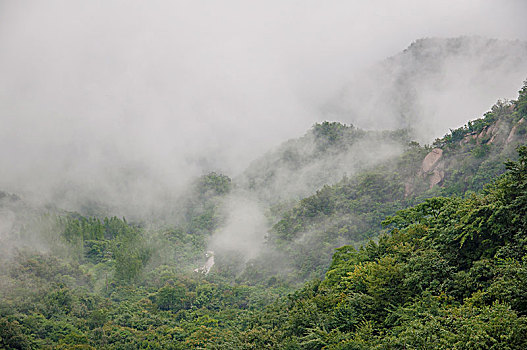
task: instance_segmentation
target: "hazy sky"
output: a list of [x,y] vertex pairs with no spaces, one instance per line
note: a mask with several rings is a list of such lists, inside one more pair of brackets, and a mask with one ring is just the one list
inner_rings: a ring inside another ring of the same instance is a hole
[[[124,195],[121,190],[140,184],[147,186],[129,197],[133,200],[167,185],[177,187],[190,177],[209,169],[224,171],[231,175],[243,169],[249,161],[285,139],[302,135],[313,123],[321,119],[319,107],[337,93],[355,71],[397,53],[419,38],[476,35],[507,39],[527,39],[527,0],[436,1],[162,1],[42,1],[0,1],[0,160],[0,189],[48,192],[59,185],[82,186],[85,191],[110,193],[116,198]],[[133,173],[131,183],[119,181],[123,172]]]

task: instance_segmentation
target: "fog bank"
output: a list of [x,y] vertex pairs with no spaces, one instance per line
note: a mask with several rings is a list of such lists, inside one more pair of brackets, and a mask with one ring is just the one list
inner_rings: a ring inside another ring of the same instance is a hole
[[[291,1],[242,2],[144,1],[0,1],[0,160],[0,189],[26,194],[35,194],[68,209],[80,210],[89,201],[99,201],[117,215],[144,214],[181,191],[192,177],[214,169],[234,176],[243,170],[251,160],[288,138],[301,136],[315,122],[327,119],[322,106],[333,100],[352,79],[368,67],[402,50],[417,38],[477,35],[503,39],[527,39],[524,17],[527,9],[525,1],[424,1],[335,2]],[[489,106],[487,98],[479,100],[476,94],[462,122]],[[495,83],[493,96],[511,98],[509,81]],[[448,80],[433,93],[448,94],[450,84]],[[386,122],[382,118],[372,127],[376,127]],[[470,110],[474,105],[484,106],[477,110]],[[450,124],[462,121],[444,120]]]

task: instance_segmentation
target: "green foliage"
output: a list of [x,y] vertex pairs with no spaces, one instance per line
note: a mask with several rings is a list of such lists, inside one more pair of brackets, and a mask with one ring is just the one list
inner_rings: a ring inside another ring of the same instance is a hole
[[177,311],[183,308],[186,296],[185,290],[182,286],[178,286],[164,285],[156,294],[154,299],[157,306],[162,310],[168,310]]
[[107,261],[111,255],[111,241],[107,240],[85,240],[84,243],[84,257],[90,262],[95,264]]
[[63,227],[62,236],[69,242],[76,242],[76,241],[112,239],[122,236],[127,236],[133,234],[137,229],[127,223],[125,219],[120,219],[116,217],[105,217],[102,221],[98,218],[92,217],[84,217],[77,214],[73,214],[69,216],[57,218],[59,222]]
[[482,158],[486,156],[490,151],[490,145],[484,144],[482,145],[480,145],[471,150],[472,155],[476,158]]
[[315,137],[315,141],[317,146],[319,150],[324,150],[328,148],[336,145],[341,142],[347,137],[351,136],[355,130],[355,129],[352,125],[348,126],[344,124],[337,122],[333,122],[323,121],[325,122],[315,124],[312,129],[312,132]]
[[[418,205],[398,212],[383,222],[391,232],[357,250],[347,245],[337,250],[324,280],[306,284],[303,289],[290,296],[285,319],[275,311],[279,323],[272,326],[274,330],[282,329],[276,343],[287,342],[299,344],[299,348],[358,349],[380,348],[487,349],[523,349],[527,344],[526,290],[527,282],[526,268],[527,254],[525,223],[526,212],[527,146],[518,147],[519,160],[506,162],[508,172],[479,194],[473,194],[464,198],[431,198]],[[266,322],[256,327],[271,327]]]
[[[198,265],[211,233],[222,223],[219,207],[232,186],[230,178],[214,172],[202,177],[192,186],[177,225],[148,230],[116,217],[107,218],[85,217],[72,213],[58,217],[49,215],[21,229],[20,238],[36,227],[43,242],[60,242],[47,254],[21,249],[1,261],[0,278],[0,348],[13,349],[51,348],[104,349],[398,349],[422,348],[445,349],[526,349],[527,340],[527,146],[518,147],[516,157],[512,154],[514,144],[494,143],[480,134],[499,121],[510,126],[518,122],[525,93],[520,91],[519,103],[499,103],[482,118],[442,139],[443,156],[441,165],[446,174],[441,187],[430,188],[420,164],[430,149],[411,142],[402,156],[330,186],[322,186],[316,193],[292,204],[288,203],[272,208],[276,222],[270,233],[266,254],[246,262],[241,257],[219,256],[211,273],[205,276],[191,271]],[[312,157],[344,150],[359,138],[362,132],[344,124],[327,122],[315,125],[309,136],[318,140]],[[290,151],[285,161],[296,166],[311,159]],[[317,276],[294,292],[289,283]],[[291,262],[288,270],[278,272],[284,261]],[[483,185],[506,170],[504,174],[482,190]],[[393,132],[390,137],[406,138],[404,133]],[[57,247],[64,249],[64,254],[56,254]],[[512,159],[501,165],[506,156]]]
[[[344,245],[358,246],[383,232],[379,224],[386,216],[393,215],[396,211],[438,196],[462,196],[471,191],[479,191],[489,182],[507,170],[502,159],[519,157],[514,153],[514,147],[522,138],[508,144],[508,136],[513,125],[518,129],[523,124],[516,124],[514,103],[499,101],[484,117],[473,121],[461,128],[454,130],[442,140],[438,140],[435,145],[444,149],[436,173],[422,171],[421,165],[430,148],[420,146],[416,143],[409,143],[403,155],[350,178],[346,177],[332,186],[323,186],[314,194],[303,199],[293,205],[279,206],[271,210],[277,216],[268,238],[269,243],[289,257],[295,269],[295,277],[302,280],[322,275],[330,263],[330,256],[335,248]],[[313,132],[327,148],[346,144],[346,135],[354,133],[356,129],[337,123],[324,122],[313,127]],[[431,186],[430,179],[441,174],[440,185]],[[478,213],[471,213],[464,220],[476,219]]]
[[115,259],[115,277],[117,281],[130,282],[137,278],[142,269],[150,259],[152,253],[143,238],[139,236],[128,236],[120,239],[114,243],[113,255]]
[[57,219],[63,227],[62,235],[68,243],[75,245],[79,243],[83,246],[81,261],[85,260],[94,264],[105,263],[112,263],[114,270],[114,277],[116,281],[127,283],[132,281],[138,277],[144,267],[150,259],[152,252],[151,248],[147,243],[141,229],[127,223],[125,219],[121,219],[114,217],[101,219],[90,217],[88,218],[77,215],[65,217]]
[[0,318],[0,347],[7,350],[16,349],[32,349],[31,343],[28,339],[23,333],[23,330],[19,323],[15,320],[10,322],[7,318],[3,317],[4,318]]
[[527,79],[519,92],[519,96],[516,102],[515,101],[515,106],[521,118],[522,117],[527,117]]
[[[352,178],[346,178],[332,186],[325,186],[311,196],[301,200],[293,207],[285,212],[272,228],[269,238],[270,243],[286,251],[297,270],[296,277],[304,278],[321,276],[329,265],[333,250],[344,243],[357,245],[376,235],[380,228],[379,221],[411,203],[405,196],[405,179],[411,174],[416,174],[422,158],[426,154],[426,150],[412,143],[401,158]],[[400,169],[397,173],[393,168]]]
[[201,196],[223,195],[229,193],[231,189],[231,180],[228,176],[214,172],[201,176],[197,181],[196,185],[197,193]]

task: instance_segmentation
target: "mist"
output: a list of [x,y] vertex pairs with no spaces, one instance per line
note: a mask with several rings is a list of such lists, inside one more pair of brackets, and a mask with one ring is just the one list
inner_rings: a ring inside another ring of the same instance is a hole
[[226,219],[226,224],[214,234],[210,243],[210,248],[216,252],[223,253],[234,251],[242,255],[243,259],[255,258],[263,247],[264,241],[264,237],[267,227],[267,221],[264,215],[264,208],[260,207],[257,201],[246,195],[237,194],[230,196],[223,208]]
[[[194,177],[212,170],[235,176],[243,171],[251,161],[287,139],[302,136],[313,123],[327,119],[323,108],[344,90],[356,76],[378,62],[401,51],[418,38],[475,35],[508,40],[527,39],[523,15],[527,10],[525,1],[434,1],[430,2],[410,1],[335,2],[291,1],[198,3],[187,1],[94,1],[0,2],[0,154],[3,164],[0,168],[0,188],[71,210],[82,210],[87,202],[97,202],[113,215],[144,215],[174,201]],[[444,120],[443,129],[465,122],[489,107],[488,92],[479,100],[478,87],[455,120]],[[521,71],[515,76],[505,75],[491,87],[494,98],[513,98],[526,73]],[[389,113],[382,113],[369,128],[399,127]],[[434,136],[429,132],[442,118],[436,117],[430,126],[422,114],[423,141]],[[445,83],[433,94],[449,97],[449,84]],[[361,118],[347,114],[342,121],[361,124]]]
[[348,85],[326,105],[326,112],[328,116],[369,129],[387,129],[404,128],[411,129],[415,139],[423,143],[428,143],[435,138],[440,137],[470,120],[481,117],[498,99],[514,97],[519,87],[527,76],[527,42],[516,40],[499,40],[473,36],[463,36],[454,38],[430,38],[416,40],[405,50],[383,61],[355,74]]

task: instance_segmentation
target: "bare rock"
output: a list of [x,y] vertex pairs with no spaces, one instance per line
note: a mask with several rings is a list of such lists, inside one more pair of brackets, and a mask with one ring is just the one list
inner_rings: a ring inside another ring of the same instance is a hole
[[194,272],[201,273],[207,275],[210,271],[212,267],[213,267],[215,263],[214,256],[214,252],[212,251],[207,251],[206,255],[207,259],[206,263],[201,267],[194,269]]
[[469,143],[471,140],[476,139],[478,135],[476,134],[468,134],[464,136],[464,138],[458,143],[461,145]]
[[428,173],[432,170],[434,169],[434,168],[442,157],[443,153],[443,150],[439,148],[435,148],[424,158],[422,163],[421,170],[422,173]]
[[443,181],[445,174],[446,173],[442,170],[438,169],[434,169],[433,173],[432,174],[429,179],[430,188],[434,187],[434,186],[439,184]]
[[507,144],[513,141],[515,137],[518,126],[519,126],[525,122],[525,119],[523,118],[521,118],[516,125],[512,128],[506,141]]
[[506,141],[507,144],[511,142],[514,138],[515,132],[516,134],[517,126],[516,124],[511,130],[509,135]]
[[488,127],[487,132],[487,136],[489,136],[491,137],[488,143],[494,143],[494,140],[495,142],[497,136],[500,129],[501,121],[499,121]]

